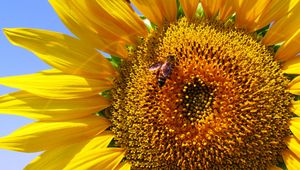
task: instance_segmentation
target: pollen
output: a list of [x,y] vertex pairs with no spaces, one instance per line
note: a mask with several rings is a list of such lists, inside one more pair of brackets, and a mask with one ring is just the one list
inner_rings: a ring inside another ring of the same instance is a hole
[[[127,150],[125,159],[131,163],[134,169],[243,169],[264,169],[281,161],[280,152],[287,148],[283,139],[291,134],[287,122],[294,115],[289,110],[293,96],[289,95],[285,90],[289,82],[280,69],[280,64],[275,60],[272,51],[261,45],[254,36],[230,26],[224,26],[214,21],[199,20],[191,21],[183,18],[176,23],[165,26],[150,33],[148,37],[144,38],[136,48],[130,52],[128,60],[122,62],[119,76],[112,91],[112,129],[116,135],[116,144]],[[166,63],[169,56],[175,56],[175,61],[172,65],[172,69],[165,78],[163,66],[155,70],[150,70],[151,65],[159,62]],[[159,87],[158,80],[164,80],[164,84]]]

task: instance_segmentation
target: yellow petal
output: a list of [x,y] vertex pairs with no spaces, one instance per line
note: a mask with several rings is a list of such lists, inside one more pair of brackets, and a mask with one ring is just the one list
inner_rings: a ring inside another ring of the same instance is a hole
[[15,131],[9,135],[0,139],[0,148],[10,150],[26,152],[34,152],[56,148],[60,146],[66,145],[82,141],[91,138],[100,133],[110,126],[110,122],[104,118],[100,118],[99,116],[94,115],[88,117],[60,122],[36,122],[25,126]]
[[285,62],[282,63],[282,68],[280,69],[282,69],[284,73],[291,74],[300,74],[300,57],[296,56],[297,57],[294,57],[290,59],[289,59]]
[[6,35],[12,44],[28,49],[35,54],[41,59],[50,65],[64,72],[71,74],[79,75],[84,77],[91,78],[99,79],[111,76],[115,76],[116,72],[108,60],[104,58],[101,54],[91,47],[85,43],[79,40],[63,34],[43,30],[33,29],[16,28],[12,29],[4,29]]
[[297,2],[297,3],[294,8],[293,8],[289,14],[283,17],[272,25],[268,32],[266,34],[262,42],[263,43],[267,45],[270,45],[282,42],[286,40],[287,40],[294,35],[299,28],[300,22],[300,12],[299,14],[300,8],[300,2]]
[[120,148],[102,148],[100,149],[94,150],[87,152],[85,152],[75,157],[70,162],[65,168],[64,170],[73,170],[92,169],[105,169],[110,170],[116,168],[123,158],[125,153],[124,149]]
[[93,150],[97,150],[102,148],[106,148],[109,144],[114,136],[112,132],[102,132],[100,135],[93,138],[92,139],[83,141],[78,143],[60,147],[46,151],[35,159],[29,164],[25,167],[25,170],[36,170],[40,169],[45,170],[55,170],[62,169],[73,159],[75,159],[75,157],[85,153]]
[[233,4],[233,0],[200,0],[203,8],[205,12],[206,16],[210,18],[218,15],[219,13],[219,19],[223,21],[225,21],[233,14],[234,10]]
[[78,76],[72,75],[68,75],[60,72],[54,71],[49,71],[47,72],[42,72],[33,74],[7,77],[0,78],[0,84],[11,87],[16,88],[23,89],[23,90],[34,94],[38,96],[47,98],[56,99],[65,99],[82,98],[92,96],[100,92],[112,88],[112,80],[100,80],[83,78]]
[[253,31],[257,30],[271,23],[272,22],[279,20],[280,18],[284,16],[293,9],[295,5],[300,1],[298,0],[287,0],[289,1],[283,0],[272,0],[268,6],[268,7],[264,9],[262,13],[259,17],[255,22],[255,23],[251,29]]
[[129,4],[125,1],[109,1],[103,0],[93,1],[71,0],[50,0],[50,2],[62,20],[69,29],[82,40],[83,40],[88,44],[108,53],[120,56],[121,57],[126,57],[127,53],[125,47],[126,44],[135,44],[139,36],[144,36],[148,33],[146,27],[142,21],[139,17],[131,8]]
[[81,154],[82,153],[91,151],[100,149],[101,148],[107,148],[109,145],[114,136],[114,133],[110,131],[105,131],[103,132],[97,136],[92,138],[88,143],[84,145],[84,146],[77,155]]
[[219,19],[223,21],[226,21],[232,14],[233,16],[234,10],[233,3],[232,1],[234,0],[219,0],[221,1],[221,5],[219,11]]
[[87,116],[102,110],[110,105],[110,101],[103,97],[98,95],[92,96],[85,98],[65,100],[48,99],[39,97],[29,93],[22,91],[20,91],[0,96],[0,112],[2,113],[13,114],[33,119],[45,121],[49,120],[53,121],[73,119],[82,117]]
[[285,141],[286,144],[290,150],[291,151],[300,159],[300,141],[295,138],[296,137],[290,136],[292,137],[288,137]]
[[300,169],[300,159],[295,156],[296,155],[291,152],[292,151],[287,150],[283,152],[282,155],[283,158],[286,166],[288,170],[296,170]]
[[144,15],[151,21],[159,26],[161,26],[166,22],[172,22],[176,21],[177,13],[177,7],[176,0],[131,0],[131,1],[143,15]]
[[300,116],[300,101],[292,101],[292,105],[291,110],[293,112],[297,115]]
[[118,165],[119,166],[114,169],[118,170],[131,170],[131,164],[126,162],[122,162],[124,163],[121,163]]
[[300,95],[300,76],[298,76],[292,80],[289,84],[288,86],[288,90],[287,91],[293,94]]
[[224,1],[220,0],[200,0],[202,6],[206,16],[210,18],[216,16],[221,6],[223,5]]
[[242,28],[249,30],[255,25],[255,20],[261,15],[264,10],[269,4],[272,1],[268,0],[260,0],[256,1],[252,0],[235,0],[234,3],[235,1],[236,18],[236,23],[237,27]]
[[180,4],[181,4],[184,11],[186,17],[190,19],[193,18],[194,14],[195,15],[199,2],[199,0],[180,0]]
[[292,118],[290,121],[290,129],[295,137],[299,140],[300,140],[300,118],[296,117],[298,118]]
[[275,58],[281,60],[287,60],[297,55],[300,51],[300,29],[298,30],[297,30],[295,34],[286,41],[284,42],[286,43],[282,44],[276,53]]

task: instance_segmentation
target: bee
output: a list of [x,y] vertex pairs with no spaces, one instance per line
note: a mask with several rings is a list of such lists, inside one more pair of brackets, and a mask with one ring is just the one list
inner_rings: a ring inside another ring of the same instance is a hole
[[175,56],[171,55],[169,55],[164,63],[160,61],[156,63],[155,63],[149,67],[149,70],[152,71],[158,70],[156,75],[157,79],[158,86],[161,87],[165,84],[166,80],[171,76],[175,63]]

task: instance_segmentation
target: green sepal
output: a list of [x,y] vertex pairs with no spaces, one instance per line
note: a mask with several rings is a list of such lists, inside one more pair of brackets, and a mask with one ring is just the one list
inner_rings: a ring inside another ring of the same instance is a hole
[[107,109],[104,109],[96,113],[96,115],[101,116],[99,117],[103,117],[109,120],[112,118],[112,114],[109,112],[109,108],[105,108]]
[[111,63],[113,66],[113,67],[118,68],[122,61],[122,59],[118,57],[114,56],[111,55],[110,58],[107,58]]
[[201,3],[200,3],[197,8],[196,13],[196,17],[201,17],[205,16],[205,13]]
[[112,99],[111,98],[111,90],[106,90],[102,92],[100,92],[100,95],[106,98]]
[[282,163],[279,163],[275,166],[282,168],[284,170],[288,170],[284,162],[280,162]]
[[230,22],[235,23],[236,19],[236,14],[231,15],[228,19],[227,22]]
[[277,43],[279,44],[275,44],[273,47],[274,53],[276,53],[283,43]]
[[267,32],[269,29],[270,25],[268,25],[256,31],[257,35],[260,37],[264,37]]
[[108,146],[108,147],[119,148],[119,146],[117,144],[115,139],[112,139]]
[[295,102],[296,101],[300,100],[300,96],[299,95],[295,95],[294,98]]
[[[157,27],[154,23],[149,20],[150,21],[150,25],[146,24],[145,24],[147,28],[148,32],[150,32],[150,30],[154,29],[154,31]],[[145,16],[140,16],[140,17],[143,21],[147,19]]]
[[104,114],[104,112],[106,111],[102,110],[98,112],[97,111],[96,115],[102,117],[106,117]]
[[176,0],[177,4],[177,19],[179,19],[185,16],[184,13],[182,6],[179,1],[180,0]]

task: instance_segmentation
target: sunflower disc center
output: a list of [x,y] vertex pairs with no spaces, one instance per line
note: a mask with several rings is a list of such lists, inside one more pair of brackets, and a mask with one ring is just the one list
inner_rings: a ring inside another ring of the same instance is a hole
[[[133,168],[142,169],[152,168],[191,169],[266,169],[271,165],[277,164],[281,157],[281,153],[286,147],[284,139],[291,134],[287,121],[294,115],[289,110],[292,97],[285,89],[289,81],[280,70],[280,66],[274,59],[273,54],[249,35],[242,31],[213,22],[202,20],[189,21],[184,18],[175,23],[154,31],[141,41],[139,46],[129,55],[129,59],[123,62],[120,68],[120,76],[112,93],[112,118],[113,130],[116,135],[117,144],[127,150],[126,159],[133,164]],[[170,60],[170,56],[174,56],[174,60]]]
[[182,112],[181,114],[187,119],[191,121],[200,120],[204,118],[201,116],[204,116],[203,112],[211,106],[213,99],[213,90],[204,84],[204,82],[199,78],[195,78],[192,83],[188,83],[183,86],[182,93],[179,98],[180,98],[180,102],[178,102],[178,107],[182,107]]

